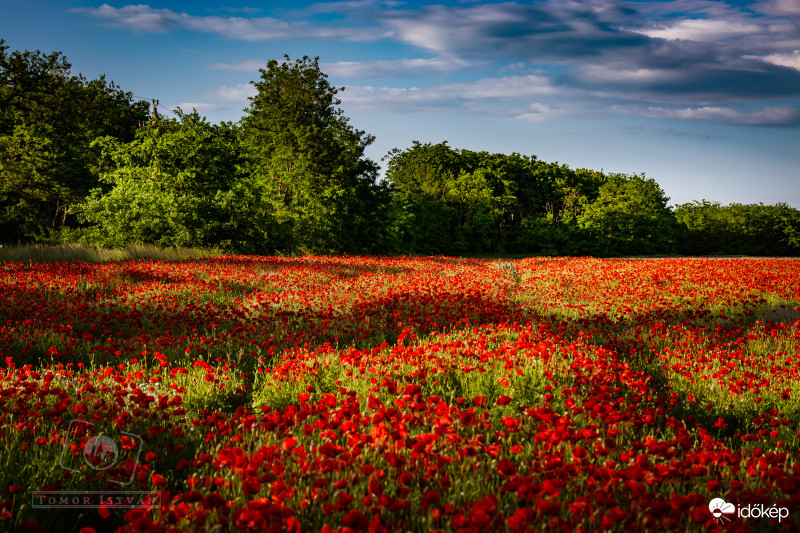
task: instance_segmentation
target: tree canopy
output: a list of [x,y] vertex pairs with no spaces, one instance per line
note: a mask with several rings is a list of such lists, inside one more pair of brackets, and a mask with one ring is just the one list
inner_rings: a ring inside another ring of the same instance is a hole
[[98,138],[92,146],[100,150],[103,169],[100,175],[101,187],[94,188],[85,201],[74,209],[81,222],[89,225],[83,236],[84,241],[110,246],[120,246],[132,241],[167,246],[220,246],[233,249],[242,248],[241,234],[250,235],[251,228],[245,229],[239,206],[235,200],[242,193],[237,186],[237,135],[231,123],[212,125],[196,113],[186,114],[180,112],[177,119],[164,120],[139,129],[134,140],[126,143],[110,136]]
[[242,146],[245,155],[247,171],[263,202],[277,223],[278,233],[273,237],[278,246],[290,249],[327,251],[334,252],[368,246],[370,222],[364,218],[377,177],[378,165],[364,156],[365,148],[373,142],[374,137],[352,127],[340,108],[336,94],[343,89],[331,86],[319,68],[318,58],[311,59],[307,57],[293,61],[287,56],[284,61],[270,60],[254,85],[258,92],[253,96],[242,120]]
[[135,101],[131,95],[103,77],[93,80],[69,73],[71,66],[59,52],[50,53],[9,51],[4,41],[0,40],[0,177],[0,231],[8,241],[40,240],[49,237],[54,229],[68,225],[70,206],[79,203],[98,182],[97,166],[97,152],[90,147],[94,139],[101,136],[111,136],[125,143],[133,138],[137,124],[147,116],[147,104]]
[[676,228],[675,220],[667,205],[668,198],[656,182],[641,175],[632,175],[613,174],[608,176],[599,188],[597,198],[592,202],[586,204],[582,212],[577,218],[579,226],[591,232],[596,239],[601,239],[603,245],[620,254],[647,254],[657,252],[671,251],[672,238]]

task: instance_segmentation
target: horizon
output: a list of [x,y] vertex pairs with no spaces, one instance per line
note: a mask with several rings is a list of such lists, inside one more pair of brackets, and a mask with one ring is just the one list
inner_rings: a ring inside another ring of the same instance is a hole
[[344,86],[340,106],[354,127],[377,137],[366,155],[385,168],[380,159],[393,148],[408,149],[413,140],[435,144],[446,140],[452,148],[538,156],[540,160],[613,173],[642,174],[657,181],[674,205],[694,201],[800,205],[800,4],[784,0],[727,3],[703,0],[603,2],[581,3],[557,0],[493,3],[450,1],[432,5],[409,2],[359,0],[321,3],[249,3],[240,7],[220,7],[217,3],[168,0],[143,5],[40,0],[5,5],[0,34],[11,50],[61,51],[74,71],[93,79],[103,74],[138,98],[159,100],[161,115],[178,107],[187,112],[193,108],[213,122],[239,120],[254,91],[252,84],[269,59],[317,57],[332,86]]

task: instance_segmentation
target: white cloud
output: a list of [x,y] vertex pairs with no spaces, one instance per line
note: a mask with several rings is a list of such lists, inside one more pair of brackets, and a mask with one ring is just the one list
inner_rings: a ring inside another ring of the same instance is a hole
[[394,112],[415,111],[441,103],[441,97],[438,93],[414,87],[408,88],[399,88],[364,86],[347,86],[344,92],[340,96],[344,106],[348,109],[355,109],[377,111],[382,111],[386,110]]
[[608,63],[600,65],[591,65],[579,67],[576,72],[582,79],[588,82],[606,82],[623,83],[627,82],[644,83],[651,83],[667,81],[675,78],[675,73],[670,69],[661,69],[640,67],[635,64],[627,63]]
[[215,34],[228,39],[251,41],[262,41],[307,38],[329,38],[347,41],[356,41],[377,40],[374,32],[364,28],[330,27],[316,26],[304,21],[290,22],[270,17],[246,18],[240,17],[196,16],[167,9],[158,9],[145,5],[130,5],[118,8],[104,4],[97,8],[74,8],[72,12],[85,13],[106,21],[110,26],[124,28],[137,33],[161,33],[178,29]]
[[800,3],[795,0],[765,0],[753,3],[749,7],[757,12],[780,16],[800,16]]
[[[377,0],[343,0],[275,11],[280,18],[241,13],[236,16],[201,16],[143,5],[109,6],[73,10],[96,17],[108,24],[140,33],[182,30],[212,34],[229,39],[256,41],[318,38],[339,41],[389,40],[421,49],[433,57],[378,58],[366,61],[336,61],[339,49],[332,47],[320,69],[350,88],[340,96],[346,105],[363,109],[398,109],[412,112],[483,113],[534,120],[556,116],[558,110],[593,110],[614,105],[647,107],[680,118],[678,111],[686,106],[685,118],[756,124],[779,122],[791,116],[791,107],[767,108],[759,112],[737,111],[744,102],[783,102],[796,97],[800,76],[800,40],[797,32],[800,3],[796,0],[770,0],[744,7],[711,0],[684,0],[637,2],[621,0],[572,0],[504,1],[495,3],[463,2],[458,5],[436,5]],[[243,102],[256,91],[250,84],[220,86],[204,96],[226,102]],[[266,66],[266,60],[246,60],[209,65],[216,70],[255,72]],[[446,75],[461,71],[482,72],[494,67],[495,77],[448,84]],[[364,79],[420,79],[418,88],[397,81],[398,88]],[[394,48],[392,53],[402,53],[408,47]]]
[[530,106],[531,107],[530,111],[520,114],[513,118],[526,120],[532,122],[546,122],[553,119],[562,118],[575,115],[575,112],[564,109],[553,109],[548,105],[539,103],[535,103]]
[[341,1],[320,2],[312,4],[308,7],[299,9],[298,12],[319,13],[332,13],[355,12],[360,12],[387,7],[389,8],[403,6],[405,2],[389,0],[339,0]]
[[390,20],[389,25],[392,29],[391,36],[403,42],[422,48],[442,53],[449,51],[449,43],[456,39],[458,34],[464,34],[455,27],[448,28],[441,16],[421,18],[410,17],[406,19]]
[[[464,6],[428,6],[417,9],[398,10],[386,17],[384,24],[393,29],[393,39],[444,55],[487,61],[492,59],[536,65],[549,64],[559,68],[559,85],[583,92],[588,96],[612,96],[624,102],[648,101],[667,106],[778,98],[785,98],[800,79],[762,62],[794,65],[794,52],[800,48],[796,21],[780,16],[759,15],[728,3],[703,0],[683,0],[648,2],[542,0],[528,4],[509,2]],[[774,13],[787,11],[787,3],[770,7]],[[762,64],[744,57],[760,56]]]
[[156,33],[165,32],[180,26],[180,19],[188,17],[188,15],[176,13],[166,9],[153,9],[146,5],[130,5],[119,8],[115,8],[107,4],[103,4],[97,8],[73,8],[72,12],[86,13],[97,18],[107,20],[110,26],[126,28],[139,33]]
[[228,86],[224,85],[208,91],[203,95],[207,98],[235,102],[245,103],[249,97],[255,96],[257,92],[255,88],[252,84],[248,83],[246,84],[240,84],[233,86]]
[[752,59],[758,59],[771,64],[787,67],[800,71],[800,51],[796,50],[788,53],[781,53],[771,54],[764,56],[744,56],[745,58]]
[[[413,77],[435,73],[446,73],[461,69],[467,69],[472,65],[465,61],[454,58],[428,58],[350,62],[320,62],[320,68],[324,73],[334,77],[351,78],[406,77]],[[266,60],[249,59],[230,63],[216,63],[209,65],[210,68],[235,71],[256,72],[266,66]]]
[[685,19],[670,25],[647,29],[635,29],[630,30],[649,37],[670,40],[675,40],[679,39],[700,42],[716,42],[747,35],[757,34],[764,31],[763,25],[749,24],[727,20],[689,19]]
[[516,100],[531,96],[552,95],[557,91],[548,78],[542,75],[527,75],[525,76],[511,76],[499,78],[486,78],[471,82],[466,82],[443,85],[442,90],[456,94],[467,99],[492,100]]
[[357,78],[392,77],[411,77],[433,73],[445,73],[468,68],[470,64],[466,61],[439,57],[440,58],[427,58],[371,61],[357,62],[339,62],[323,63],[319,66],[327,74],[338,77]]
[[754,111],[740,111],[732,108],[707,106],[694,108],[673,109],[661,107],[652,107],[642,108],[617,106],[611,108],[619,112],[638,115],[653,118],[665,118],[695,120],[742,125],[774,126],[791,125],[797,124],[800,120],[800,112],[793,106],[773,106]]
[[399,88],[364,86],[348,86],[341,96],[345,109],[378,110],[389,110],[395,112],[431,113],[448,115],[461,113],[533,120],[539,121],[556,116],[556,111],[538,100],[543,97],[554,97],[559,91],[552,86],[548,78],[542,75],[529,75],[479,79],[474,81],[431,85],[426,87]]
[[384,17],[383,24],[392,31],[391,36],[396,40],[438,53],[475,57],[496,57],[537,62],[560,61],[570,62],[578,58],[598,57],[609,50],[643,45],[646,39],[639,35],[616,29],[631,17],[616,3],[609,6],[607,2],[581,2],[565,0],[546,0],[532,3],[509,2],[454,6],[433,5],[420,8],[394,11]]
[[[421,88],[417,87],[403,88],[347,85],[344,91],[338,94],[346,110],[356,109],[365,110],[390,110],[396,112],[434,112],[446,114],[463,111],[479,114],[500,114],[511,117],[534,112],[541,113],[543,108],[537,108],[537,99],[544,97],[563,96],[572,91],[555,88],[546,75],[539,73],[520,76],[509,76],[498,78],[487,78],[466,82],[435,84]],[[210,99],[244,103],[257,93],[255,87],[249,83],[230,86],[224,85],[206,92],[204,96]]]

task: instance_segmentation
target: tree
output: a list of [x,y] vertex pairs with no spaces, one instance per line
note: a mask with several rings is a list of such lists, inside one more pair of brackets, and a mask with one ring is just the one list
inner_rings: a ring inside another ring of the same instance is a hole
[[70,65],[60,52],[45,54],[39,51],[10,52],[4,41],[0,40],[0,234],[6,242],[47,239],[55,229],[74,223],[68,216],[70,206],[80,201],[97,182],[96,166],[98,153],[90,148],[92,141],[98,136],[112,136],[124,141],[132,140],[138,121],[147,117],[147,104],[133,101],[133,96],[103,78],[92,80],[70,74]]
[[446,142],[434,144],[415,142],[406,150],[393,149],[386,157],[390,159],[386,176],[392,187],[393,202],[391,231],[403,251],[423,253],[480,253],[505,251],[555,253],[578,250],[582,233],[576,221],[585,204],[596,198],[599,185],[606,177],[601,173],[584,170],[574,171],[565,165],[539,161],[536,156],[525,156],[515,153],[509,155],[450,148]]
[[238,136],[235,126],[229,123],[211,124],[195,112],[188,114],[178,113],[178,119],[163,120],[140,129],[135,140],[125,144],[112,137],[99,138],[94,144],[101,151],[105,170],[101,175],[103,187],[94,189],[85,201],[73,209],[81,221],[91,226],[83,232],[83,239],[89,242],[109,246],[120,246],[130,243],[149,243],[164,246],[218,246],[229,249],[251,251],[268,230],[262,226],[265,221],[263,213],[253,213],[254,203],[246,184],[238,179]]
[[610,174],[600,187],[597,199],[585,206],[577,221],[582,228],[588,231],[613,253],[620,254],[646,254],[670,251],[676,226],[674,217],[667,206],[668,197],[655,181],[642,175]]
[[782,202],[774,205],[754,204],[732,204],[725,206],[718,203],[704,200],[679,205],[674,208],[674,212],[681,229],[681,237],[678,244],[678,252],[689,254],[709,254],[714,253],[760,255],[800,255],[800,211]]
[[318,64],[318,58],[311,59],[306,56],[293,62],[285,55],[285,61],[270,60],[261,72],[260,81],[253,83],[258,93],[253,96],[242,120],[242,143],[246,159],[246,173],[252,177],[257,196],[276,222],[273,237],[277,247],[292,250],[335,252],[366,249],[376,237],[369,213],[376,211],[372,204],[377,196],[377,165],[364,156],[365,149],[373,142],[374,137],[352,127],[340,108],[336,94],[343,89],[331,86]]
[[603,173],[584,169],[573,170],[566,165],[555,163],[548,163],[531,158],[521,179],[517,207],[521,227],[516,240],[516,250],[528,252],[534,251],[551,255],[568,254],[601,253],[595,240],[586,238],[586,233],[577,222],[586,205],[597,199],[599,186],[607,179]]
[[392,199],[389,216],[390,222],[389,231],[396,251],[411,253],[452,253],[456,251],[454,245],[455,217],[453,208],[447,204],[448,183],[456,179],[460,172],[461,166],[459,152],[449,147],[446,142],[433,145],[429,143],[422,144],[414,140],[412,147],[405,150],[393,149],[383,158],[388,160],[386,180],[391,189]]

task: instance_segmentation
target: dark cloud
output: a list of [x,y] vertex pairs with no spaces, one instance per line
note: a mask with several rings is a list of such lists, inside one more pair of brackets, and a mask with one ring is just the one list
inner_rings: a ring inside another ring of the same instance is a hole
[[[633,11],[616,9],[596,11],[588,3],[540,2],[533,5],[521,5],[516,3],[484,4],[473,6],[430,6],[412,10],[396,10],[385,13],[383,24],[389,28],[394,39],[441,54],[450,54],[477,58],[494,57],[538,63],[549,62],[572,63],[578,58],[593,58],[648,44],[649,37],[617,28],[619,22],[633,16]],[[603,20],[600,14],[612,11],[616,20]]]
[[[553,110],[637,110],[646,116],[667,115],[694,120],[721,120],[741,124],[793,123],[800,90],[800,4],[795,0],[770,0],[739,7],[724,2],[705,0],[630,2],[615,0],[542,0],[530,2],[466,3],[421,6],[376,0],[349,0],[317,4],[285,13],[286,17],[239,17],[199,16],[140,5],[75,10],[139,33],[171,31],[177,29],[215,34],[223,38],[253,41],[304,39],[328,39],[344,41],[394,41],[415,47],[425,57],[327,64],[340,76],[353,78],[428,75],[448,76],[459,70],[486,71],[489,64],[534,70],[536,83],[559,89],[546,94],[521,88],[528,78],[487,78],[486,85],[497,86],[497,80],[513,80],[518,100],[510,109],[533,120]],[[393,98],[412,105],[492,110],[492,106],[470,97],[449,99],[441,95],[446,83],[438,81],[426,88],[371,87],[358,89],[364,101],[391,102]],[[215,66],[221,69],[244,69],[245,61]],[[334,14],[335,24],[323,16]],[[749,111],[733,108],[747,104]],[[512,101],[504,92],[504,102]]]
[[[623,102],[648,102],[661,105],[730,105],[740,102],[798,98],[800,94],[800,68],[795,51],[800,48],[796,20],[782,16],[763,16],[719,2],[684,0],[639,3],[551,1],[524,5],[510,3],[469,6],[437,6],[387,13],[384,23],[393,30],[393,38],[426,50],[455,57],[485,60],[490,57],[535,65],[556,64],[563,67],[553,82],[563,87],[583,91],[586,97]],[[790,3],[772,2],[762,10],[766,13],[785,13]]]
[[787,67],[774,65],[757,60],[748,60],[739,65],[731,65],[709,62],[683,63],[679,68],[671,68],[657,63],[653,65],[646,61],[626,63],[614,63],[581,67],[567,70],[557,77],[555,83],[567,87],[580,88],[598,94],[602,93],[611,98],[677,104],[733,104],[744,101],[786,99],[797,98],[800,85],[800,71]]

